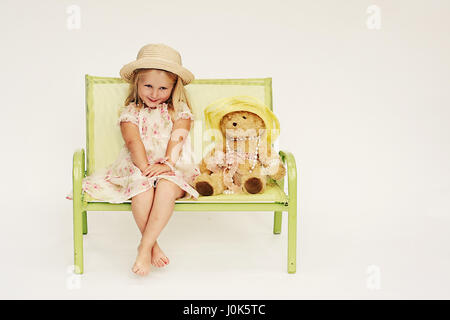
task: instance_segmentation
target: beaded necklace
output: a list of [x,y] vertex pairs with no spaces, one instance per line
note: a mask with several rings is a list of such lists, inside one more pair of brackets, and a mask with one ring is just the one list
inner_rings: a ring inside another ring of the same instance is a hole
[[[254,169],[256,165],[257,161],[259,148],[260,144],[260,135],[252,137],[232,137],[226,136],[226,165],[228,169],[232,168],[235,162],[235,158],[239,158],[243,160],[248,160],[252,162],[251,167],[249,171],[251,173]],[[252,140],[257,140],[257,143],[255,152],[250,152],[236,151],[229,146],[229,141],[249,141]]]

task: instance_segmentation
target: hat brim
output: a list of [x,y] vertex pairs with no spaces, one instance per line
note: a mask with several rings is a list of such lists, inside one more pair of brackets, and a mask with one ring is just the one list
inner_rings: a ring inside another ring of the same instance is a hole
[[204,112],[207,129],[217,129],[215,132],[220,129],[220,120],[228,113],[236,111],[246,111],[254,113],[260,117],[264,121],[268,136],[269,144],[273,143],[279,135],[280,127],[278,119],[269,108],[260,102],[256,98],[248,96],[234,96],[220,99],[212,103],[205,108]]
[[137,69],[146,68],[150,68],[166,70],[178,75],[182,79],[183,85],[186,85],[193,81],[195,77],[189,70],[183,67],[166,60],[155,58],[141,58],[125,65],[121,68],[120,73],[121,78],[130,83],[132,78],[133,72]]

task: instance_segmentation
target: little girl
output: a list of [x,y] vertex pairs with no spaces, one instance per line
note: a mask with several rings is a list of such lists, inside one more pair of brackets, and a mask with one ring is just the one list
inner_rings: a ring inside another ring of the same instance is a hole
[[193,117],[184,86],[194,79],[193,74],[182,66],[180,53],[165,44],[149,44],[140,49],[136,60],[124,66],[120,72],[121,78],[130,83],[129,94],[125,101],[125,107],[118,120],[125,145],[114,163],[107,167],[83,179],[83,190],[94,198],[114,203],[121,203],[131,198],[131,207],[134,218],[142,235],[136,260],[132,268],[133,273],[145,276],[149,271],[151,265],[162,267],[168,264],[169,260],[158,245],[157,239],[172,214],[176,199],[186,196],[198,197],[197,191],[189,185],[200,172],[195,164],[189,137],[189,133]]

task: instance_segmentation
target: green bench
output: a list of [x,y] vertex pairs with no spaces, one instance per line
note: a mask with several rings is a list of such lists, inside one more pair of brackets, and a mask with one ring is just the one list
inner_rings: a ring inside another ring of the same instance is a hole
[[[84,149],[78,149],[73,156],[73,216],[74,258],[75,272],[81,275],[84,271],[83,260],[83,235],[87,233],[87,211],[131,211],[131,200],[118,204],[109,203],[93,198],[82,192],[82,178],[108,165],[114,161],[124,143],[117,122],[119,111],[124,101],[128,91],[128,84],[119,78],[101,77],[86,75],[86,154]],[[192,211],[196,212],[213,211],[266,211],[274,213],[273,234],[281,234],[282,212],[288,212],[288,233],[287,272],[296,273],[297,210],[297,171],[294,157],[290,152],[280,151],[280,155],[287,167],[287,174],[285,179],[272,183],[263,194],[250,195],[244,194],[236,194],[201,197],[197,200],[180,200],[176,202],[175,211]],[[272,91],[271,78],[258,78],[254,79],[198,79],[190,83],[186,88],[193,110],[195,120],[190,133],[193,146],[197,159],[200,160],[205,142],[202,135],[204,131],[203,108],[215,100],[226,97],[238,95],[245,95],[254,96],[272,109]],[[284,192],[284,182],[287,178],[288,192]]]

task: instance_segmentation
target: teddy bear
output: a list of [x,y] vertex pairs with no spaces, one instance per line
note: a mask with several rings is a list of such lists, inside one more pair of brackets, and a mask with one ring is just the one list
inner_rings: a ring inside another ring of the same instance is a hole
[[242,110],[238,110],[227,113],[220,119],[219,130],[222,137],[216,141],[215,146],[202,160],[199,166],[200,174],[194,181],[193,186],[202,196],[210,196],[225,193],[245,193],[252,194],[263,193],[266,187],[268,177],[277,180],[283,178],[286,172],[284,165],[278,154],[272,151],[265,122],[257,113]]

